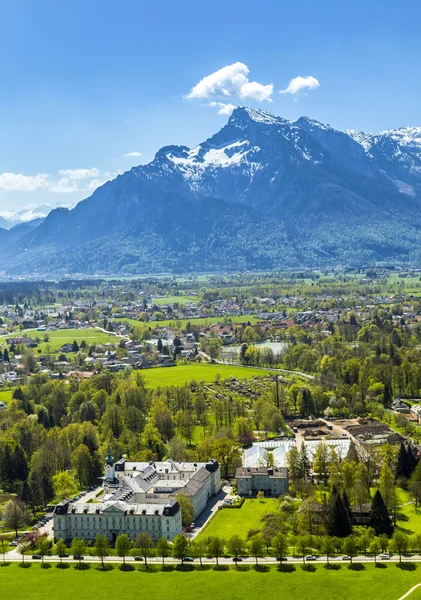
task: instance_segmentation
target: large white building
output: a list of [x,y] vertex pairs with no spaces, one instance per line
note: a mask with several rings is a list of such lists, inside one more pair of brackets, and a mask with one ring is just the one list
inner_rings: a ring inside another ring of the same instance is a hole
[[57,505],[54,514],[54,534],[55,540],[62,538],[67,541],[79,537],[93,541],[99,533],[104,534],[112,544],[121,533],[127,534],[133,541],[139,533],[147,532],[154,541],[162,537],[171,540],[182,531],[182,520],[181,509],[176,499],[177,494],[182,494],[188,497],[193,505],[195,518],[205,509],[208,501],[219,492],[221,484],[219,463],[215,460],[199,463],[174,462],[170,460],[163,462],[130,462],[123,458],[114,464],[110,455],[106,458],[104,485],[104,500],[98,503],[89,503],[64,501]]
[[143,504],[163,504],[176,499],[177,494],[182,494],[188,497],[193,505],[195,518],[204,510],[209,499],[219,492],[221,485],[220,468],[218,462],[213,459],[207,462],[178,462],[170,460],[162,462],[130,462],[123,458],[115,464],[106,466],[104,486],[108,489],[122,491],[126,498],[133,502]]
[[171,540],[182,531],[181,512],[178,502],[172,501],[165,505],[135,504],[120,500],[111,500],[96,504],[88,503],[72,503],[68,501],[64,501],[57,505],[54,514],[54,537],[56,541],[62,537],[65,541],[70,541],[74,538],[82,538],[88,541],[94,541],[96,536],[100,533],[105,535],[112,544],[120,534],[125,533],[133,541],[139,533],[147,532],[154,541],[162,537]]

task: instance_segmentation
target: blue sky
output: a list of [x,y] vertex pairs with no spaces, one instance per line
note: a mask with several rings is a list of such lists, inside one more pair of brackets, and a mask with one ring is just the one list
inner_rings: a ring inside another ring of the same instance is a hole
[[[176,0],[123,0],[61,0],[0,0],[1,15],[0,26],[0,214],[38,205],[72,205],[89,194],[103,181],[138,164],[150,161],[159,148],[172,143],[193,146],[216,132],[227,121],[229,109],[213,103],[260,107],[292,120],[304,114],[340,129],[351,128],[372,131],[421,124],[421,37],[419,33],[421,3],[407,0],[300,1],[264,0]],[[230,67],[218,86],[216,77],[200,82],[224,67]]]

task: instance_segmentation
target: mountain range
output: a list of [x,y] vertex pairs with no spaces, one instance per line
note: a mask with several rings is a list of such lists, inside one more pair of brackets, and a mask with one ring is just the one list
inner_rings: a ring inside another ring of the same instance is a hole
[[225,126],[212,137],[192,149],[184,146],[167,146],[158,151],[151,163],[136,167],[106,183],[72,209],[59,208],[51,211],[44,220],[15,240],[12,252],[0,243],[1,269],[8,273],[63,273],[108,274],[266,269],[329,265],[358,265],[382,261],[418,263],[421,257],[421,127],[409,127],[372,134],[351,130],[341,131],[306,117],[291,121],[257,109],[237,107]]

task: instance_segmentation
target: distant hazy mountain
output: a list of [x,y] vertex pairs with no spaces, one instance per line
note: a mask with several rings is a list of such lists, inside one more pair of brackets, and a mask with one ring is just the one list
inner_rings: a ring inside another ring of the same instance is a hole
[[131,273],[178,270],[264,269],[323,264],[354,264],[382,260],[417,261],[421,255],[421,128],[410,127],[371,135],[355,131],[340,131],[305,117],[289,121],[260,110],[239,107],[235,109],[227,124],[214,136],[192,149],[182,146],[163,147],[150,164],[134,168],[99,188],[73,209],[54,209],[39,226],[27,233],[2,262],[10,272],[38,272]]

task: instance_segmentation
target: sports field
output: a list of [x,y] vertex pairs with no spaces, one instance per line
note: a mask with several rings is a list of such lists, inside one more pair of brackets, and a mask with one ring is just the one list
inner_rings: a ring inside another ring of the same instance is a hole
[[[346,565],[339,565],[339,570],[327,570],[323,565],[317,565],[312,572],[305,572],[297,564],[291,572],[278,572],[274,567],[259,573],[252,568],[239,569],[231,568],[227,571],[205,570],[163,572],[152,569],[147,573],[136,568],[132,571],[122,572],[116,564],[110,571],[102,571],[92,565],[86,570],[77,570],[74,565],[62,570],[53,565],[43,569],[39,563],[23,570],[16,563],[0,568],[1,600],[14,600],[19,597],[28,600],[75,600],[101,600],[120,593],[128,598],[142,597],[146,598],[180,600],[190,599],[211,600],[222,597],[232,600],[243,600],[250,597],[260,597],[266,600],[318,600],[333,598],[340,600],[397,600],[420,580],[419,568],[414,571],[400,569],[393,563],[377,569],[371,564],[361,571],[351,570]],[[408,598],[416,600],[421,598],[418,591]]]
[[205,363],[201,364],[194,364],[180,365],[173,367],[160,367],[142,370],[142,374],[148,387],[169,386],[173,385],[180,386],[193,380],[200,382],[210,383],[214,381],[218,372],[223,380],[231,377],[240,378],[251,378],[255,376],[260,377],[270,374],[269,370],[256,369],[238,366]]
[[239,535],[242,539],[246,540],[249,529],[260,529],[264,525],[261,521],[262,517],[267,513],[278,511],[278,500],[266,498],[261,500],[255,499],[246,499],[241,508],[224,508],[218,511],[211,519],[208,524],[198,537],[204,537],[215,536],[220,537],[226,540],[235,534]]

